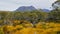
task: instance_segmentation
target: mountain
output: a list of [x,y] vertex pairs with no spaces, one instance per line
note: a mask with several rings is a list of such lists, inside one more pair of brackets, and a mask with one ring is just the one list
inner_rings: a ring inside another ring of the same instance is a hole
[[22,6],[17,9],[15,10],[18,11],[27,11],[38,10],[33,6]]
[[49,12],[51,10],[47,9],[40,9],[45,12]]

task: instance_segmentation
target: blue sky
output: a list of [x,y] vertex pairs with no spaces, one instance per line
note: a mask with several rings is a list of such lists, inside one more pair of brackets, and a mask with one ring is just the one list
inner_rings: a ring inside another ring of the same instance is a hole
[[52,3],[57,0],[0,0],[0,10],[12,11],[17,9],[18,7],[23,6],[31,6],[31,5],[38,9],[40,8],[45,9],[45,8],[48,9],[52,9],[50,8]]

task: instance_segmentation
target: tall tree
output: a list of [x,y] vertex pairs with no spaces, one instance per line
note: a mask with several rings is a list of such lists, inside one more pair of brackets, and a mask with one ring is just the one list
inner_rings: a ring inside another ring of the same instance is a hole
[[52,5],[53,9],[58,10],[60,10],[60,1],[59,0],[55,1]]

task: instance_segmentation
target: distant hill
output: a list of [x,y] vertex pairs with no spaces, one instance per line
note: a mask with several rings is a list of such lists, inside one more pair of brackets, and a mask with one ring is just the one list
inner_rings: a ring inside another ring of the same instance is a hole
[[18,11],[27,11],[38,10],[33,6],[22,6],[17,9],[15,10]]
[[47,9],[39,9],[45,12],[49,12],[51,10]]

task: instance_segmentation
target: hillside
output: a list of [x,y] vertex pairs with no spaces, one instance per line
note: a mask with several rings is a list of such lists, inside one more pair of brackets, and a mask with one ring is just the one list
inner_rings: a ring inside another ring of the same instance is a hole
[[18,8],[17,7],[16,11],[29,11],[38,10],[33,6],[22,6]]

